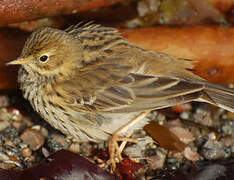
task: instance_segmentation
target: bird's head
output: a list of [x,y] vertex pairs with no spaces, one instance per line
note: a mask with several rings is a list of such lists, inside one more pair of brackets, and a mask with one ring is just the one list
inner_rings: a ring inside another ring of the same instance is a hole
[[80,64],[79,63],[82,58],[82,48],[81,44],[78,39],[76,39],[64,31],[47,27],[46,28],[42,28],[34,32],[30,35],[26,41],[21,54],[19,58],[6,64],[9,65],[21,65],[29,72],[36,72],[42,75],[47,76],[59,75],[61,71],[64,74],[71,72],[71,68],[79,68]]

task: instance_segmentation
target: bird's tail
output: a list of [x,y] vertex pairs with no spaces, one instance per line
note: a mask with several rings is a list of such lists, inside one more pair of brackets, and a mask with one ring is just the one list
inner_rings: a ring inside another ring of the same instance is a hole
[[217,106],[225,109],[229,111],[234,112],[234,90],[227,88],[223,86],[210,83],[207,82],[206,81],[204,91],[203,89],[204,94],[201,99],[201,101],[204,101],[213,104]]

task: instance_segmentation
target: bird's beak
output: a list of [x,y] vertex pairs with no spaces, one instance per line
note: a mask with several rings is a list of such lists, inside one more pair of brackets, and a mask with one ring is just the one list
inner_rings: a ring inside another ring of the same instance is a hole
[[25,58],[20,58],[22,57],[18,58],[15,60],[11,61],[5,64],[8,65],[22,65],[27,63],[27,59]]

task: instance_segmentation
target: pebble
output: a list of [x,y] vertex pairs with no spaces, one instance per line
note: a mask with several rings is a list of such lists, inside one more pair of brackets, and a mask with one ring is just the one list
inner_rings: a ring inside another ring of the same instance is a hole
[[165,123],[166,119],[165,115],[160,113],[156,114],[156,118],[155,116],[157,122],[161,125],[163,125]]
[[31,162],[35,162],[36,159],[34,155],[33,157],[32,150],[28,147],[22,149],[22,154],[25,159],[25,161],[33,163]]
[[157,12],[160,4],[160,1],[156,0],[145,0],[143,1],[139,1],[137,5],[137,9],[139,16],[144,16],[150,13],[155,12],[153,13]]
[[224,122],[226,123],[222,126],[222,130],[223,134],[228,135],[232,135],[233,134],[234,136],[234,120],[233,122],[231,121],[227,121],[229,122]]
[[36,161],[36,157],[32,155],[28,157],[27,156],[25,160],[29,162],[31,162],[31,163]]
[[35,151],[39,149],[41,147],[42,147],[45,141],[45,137],[39,132],[36,130],[29,128],[27,129],[22,133],[20,137],[23,142],[29,145],[32,150]]
[[229,147],[233,144],[234,146],[234,138],[231,136],[224,136],[226,137],[222,137],[220,141],[224,146]]
[[170,127],[169,130],[175,134],[183,143],[187,144],[195,140],[195,139],[192,133],[189,131],[181,127]]
[[216,134],[213,132],[212,132],[208,134],[208,138],[212,140],[215,140],[216,138]]
[[181,118],[184,119],[189,119],[190,113],[188,112],[182,112],[180,115]]
[[75,142],[71,144],[69,148],[70,151],[76,153],[80,153],[80,144]]
[[210,115],[211,114],[208,114],[204,116],[202,122],[203,125],[208,126],[213,126],[214,122]]
[[68,141],[67,141],[65,136],[60,134],[56,134],[54,132],[51,136],[51,137],[61,144],[65,149],[68,145],[69,144]]
[[[93,146],[88,142],[85,142],[81,143],[76,143],[80,145],[79,153],[82,154],[82,155],[88,157],[86,156],[91,156],[93,148]],[[78,147],[78,145],[75,145],[75,147]],[[78,149],[74,150],[77,151],[78,151]]]
[[22,149],[22,153],[23,157],[30,157],[32,154],[32,152],[30,148],[28,147]]
[[157,155],[149,157],[146,158],[146,160],[148,163],[151,169],[155,169],[154,170],[163,168],[166,158],[166,154],[163,152],[159,150],[157,151]]
[[9,160],[9,157],[4,153],[0,151],[0,161],[4,161]]
[[24,116],[23,121],[26,125],[28,127],[34,126],[33,125],[33,123],[29,117],[25,117]]
[[8,108],[7,109],[7,110],[11,120],[19,121],[22,120],[23,116],[21,112],[17,109],[12,107]]
[[3,95],[1,95],[0,98],[0,107],[6,107],[10,105],[10,101],[8,97],[9,96]]
[[0,151],[0,168],[8,170],[9,169],[11,169],[17,166],[22,168],[22,165],[19,161],[19,160]]
[[184,150],[184,154],[185,158],[191,161],[197,161],[199,159],[200,155],[196,152],[192,151],[190,147],[186,147]]
[[232,144],[231,147],[231,153],[234,154],[234,144]]
[[12,126],[16,128],[16,129],[20,131],[22,128],[23,130],[24,124],[22,121],[14,121],[13,123],[12,121]]
[[6,128],[10,126],[10,122],[6,120],[0,120],[0,131],[2,131],[6,129]]
[[0,108],[0,120],[9,121],[10,119],[7,109],[8,108]]
[[128,146],[123,149],[124,154],[125,154],[130,158],[142,158],[142,149],[139,145],[135,144],[134,145]]
[[207,139],[209,140],[203,145],[202,150],[201,152],[204,157],[209,160],[213,160],[217,159],[226,158],[230,156],[231,154],[231,150],[228,150],[228,148],[224,147],[221,143],[216,140],[211,139]]
[[42,154],[43,154],[45,158],[49,157],[50,154],[48,150],[44,147],[42,147]]
[[0,168],[2,169],[6,169],[7,170],[15,168],[16,166],[21,167],[23,166],[19,163],[19,162],[11,160],[7,160],[5,161],[0,163]]
[[169,151],[167,156],[170,158],[174,158],[182,160],[184,157],[184,156],[183,152],[175,151]]
[[30,128],[39,132],[46,138],[47,138],[49,134],[48,130],[44,127],[39,125],[35,125]]
[[60,150],[64,148],[59,142],[50,135],[51,136],[48,136],[47,140],[47,144],[49,148],[50,151],[55,152]]
[[11,141],[7,139],[7,141],[6,139],[4,145],[13,146],[15,146],[15,144]]
[[15,127],[11,126],[7,127],[3,132],[3,133],[5,137],[6,138],[13,142],[14,140],[18,138],[19,132]]
[[227,118],[230,119],[234,120],[234,113],[233,112],[229,112],[228,110],[227,114]]
[[169,128],[170,127],[182,127],[182,124],[180,120],[178,119],[174,120],[172,120],[166,123],[165,126]]

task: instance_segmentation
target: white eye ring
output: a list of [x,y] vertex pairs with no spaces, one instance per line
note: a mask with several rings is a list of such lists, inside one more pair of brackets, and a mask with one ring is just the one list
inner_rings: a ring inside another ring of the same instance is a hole
[[43,55],[40,57],[40,61],[44,62],[48,60],[49,59],[48,55]]

